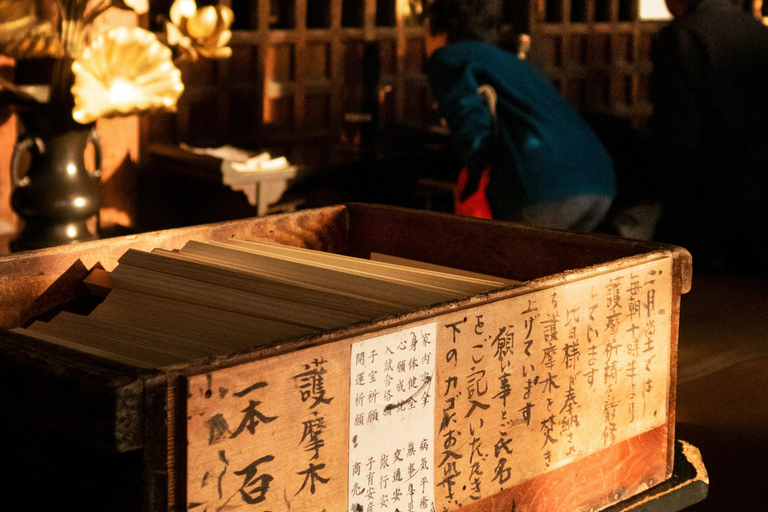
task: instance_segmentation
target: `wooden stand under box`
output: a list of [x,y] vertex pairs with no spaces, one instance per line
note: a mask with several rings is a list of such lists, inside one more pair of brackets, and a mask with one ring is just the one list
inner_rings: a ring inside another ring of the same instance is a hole
[[3,395],[3,461],[13,476],[4,478],[11,502],[31,510],[42,504],[75,506],[78,510],[320,511],[582,511],[603,509],[667,482],[673,473],[677,342],[680,295],[690,290],[691,255],[677,247],[387,207],[353,204],[289,214],[165,231],[13,255],[0,259],[0,326],[16,328],[60,305],[89,300],[82,280],[97,263],[110,271],[127,249],[176,249],[189,240],[259,239],[364,258],[379,253],[506,278],[520,284],[390,317],[375,319],[264,347],[155,370],[142,370],[36,340],[11,331],[0,332],[0,372]]

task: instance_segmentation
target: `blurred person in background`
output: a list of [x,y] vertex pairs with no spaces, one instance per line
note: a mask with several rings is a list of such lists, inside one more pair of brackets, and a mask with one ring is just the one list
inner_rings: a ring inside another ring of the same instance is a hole
[[495,219],[516,221],[536,226],[591,231],[601,223],[616,193],[616,183],[612,160],[598,137],[572,106],[532,64],[494,46],[501,17],[501,2],[497,0],[435,0],[427,5],[427,75],[440,114],[447,122],[453,147],[465,171],[459,181],[459,205],[479,193],[484,194],[491,215]]
[[765,266],[765,238],[768,234],[768,78],[768,28],[728,0],[665,0],[674,20],[660,32],[652,48],[653,71],[650,84],[650,96],[654,109],[650,125],[652,163],[650,179],[662,211],[654,238],[660,241],[681,245],[691,251],[696,268],[748,267]]

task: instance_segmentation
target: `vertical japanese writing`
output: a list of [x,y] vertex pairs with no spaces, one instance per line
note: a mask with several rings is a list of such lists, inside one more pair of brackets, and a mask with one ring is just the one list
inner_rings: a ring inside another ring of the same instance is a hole
[[373,512],[383,510],[435,512],[433,467],[434,459],[434,381],[436,323],[424,326],[359,342],[352,345],[350,390],[349,501],[351,511]]
[[622,345],[618,340],[619,326],[623,315],[622,306],[622,286],[623,276],[616,276],[608,281],[606,288],[606,308],[607,312],[605,328],[607,333],[608,339],[603,350],[604,365],[603,376],[605,391],[603,414],[604,423],[602,436],[605,445],[610,445],[616,442],[617,423],[616,410],[621,403],[622,397],[616,397],[616,389],[619,379],[619,363],[618,352]]
[[524,405],[519,411],[526,426],[531,426],[531,415],[534,404],[530,401],[531,397],[532,387],[538,383],[538,377],[532,373],[536,371],[531,350],[533,343],[533,332],[536,321],[539,316],[538,309],[535,305],[535,301],[528,299],[527,306],[521,313],[523,321],[525,336],[523,343],[525,348],[521,371],[525,391],[522,397]]
[[[664,408],[664,389],[655,382],[668,371],[668,351],[658,352],[669,332],[669,318],[661,315],[658,287],[652,283],[667,261],[611,272],[579,282],[539,290],[484,309],[467,310],[443,323],[439,331],[438,386],[436,485],[439,510],[444,511],[463,506],[517,484],[529,477],[561,466],[659,425],[664,419],[653,415]],[[671,288],[665,288],[663,297],[670,297]]]
[[[471,365],[466,380],[466,392],[470,405],[465,417],[468,421],[469,431],[469,470],[466,480],[466,484],[470,491],[469,498],[473,500],[479,500],[481,495],[481,476],[483,472],[480,465],[486,458],[483,438],[480,436],[479,429],[486,422],[485,413],[491,406],[488,394],[489,386],[484,365],[486,341],[482,338],[485,334],[485,325],[482,315],[478,315],[473,330],[474,342],[470,353]],[[502,362],[513,348],[514,341],[512,326],[501,326],[495,336],[488,335],[488,340],[492,339],[491,345],[495,351],[494,357]]]
[[327,396],[324,381],[324,377],[327,371],[325,367],[326,361],[321,358],[316,358],[309,363],[303,365],[302,370],[292,378],[298,385],[300,401],[307,406],[309,414],[302,423],[303,429],[298,445],[303,447],[304,451],[311,455],[305,468],[296,473],[304,478],[295,495],[307,490],[312,494],[316,492],[317,486],[326,484],[330,481],[330,477],[324,477],[321,473],[326,466],[321,457],[321,451],[325,446],[325,432],[326,426],[324,412],[324,407],[332,403],[333,397]]
[[459,441],[460,431],[456,428],[460,425],[457,416],[457,403],[460,393],[458,385],[459,378],[456,372],[459,364],[459,345],[456,338],[462,333],[462,329],[466,330],[467,318],[463,320],[445,325],[444,329],[448,330],[450,342],[445,356],[441,398],[442,402],[442,418],[438,433],[439,437],[437,441],[442,443],[441,457],[437,467],[436,486],[440,489],[444,499],[457,505],[459,501],[455,499],[454,488],[458,483],[457,478],[462,474],[458,469],[458,461],[464,457],[458,453],[457,446],[463,445]]
[[589,390],[593,390],[595,383],[595,376],[597,372],[597,362],[598,352],[597,343],[599,339],[601,331],[595,327],[596,323],[596,312],[599,307],[597,300],[599,294],[595,291],[594,286],[590,286],[589,291],[588,313],[588,317],[586,329],[587,351],[587,367],[584,373],[588,386]]
[[579,328],[581,324],[580,306],[573,305],[566,310],[566,320],[564,326],[567,331],[567,340],[563,348],[563,370],[568,381],[568,385],[562,406],[559,411],[561,415],[560,422],[560,436],[566,443],[563,454],[566,458],[573,456],[577,451],[574,441],[576,430],[579,426],[579,417],[578,410],[580,406],[576,388],[577,378],[579,374],[580,358],[581,357]]
[[637,376],[637,363],[639,355],[640,341],[639,323],[641,320],[641,303],[640,294],[642,290],[639,279],[640,276],[633,271],[630,274],[630,282],[627,290],[628,296],[629,325],[626,330],[629,335],[627,346],[628,365],[626,369],[626,376],[629,380],[629,389],[626,396],[630,418],[630,422],[634,422],[636,418]]
[[[656,279],[662,275],[663,271],[651,269],[647,271],[643,285],[643,290],[645,297],[645,302],[641,302],[641,308],[645,311],[646,315],[645,324],[643,334],[643,342],[641,346],[642,356],[644,360],[644,366],[642,387],[643,405],[643,415],[647,414],[647,399],[654,390],[653,373],[654,360],[656,357],[656,321],[654,317],[656,310]],[[663,315],[663,309],[658,312]],[[653,414],[657,413],[653,410]]]
[[[501,411],[497,437],[491,439],[493,446],[492,450],[495,461],[493,466],[492,487],[502,490],[511,477],[512,470],[508,465],[509,456],[513,453],[511,430],[515,424],[517,413],[525,411],[509,411],[508,400],[511,402],[512,387],[510,381],[513,377],[511,360],[515,353],[515,327],[511,323],[507,323],[498,329],[498,333],[492,343],[495,347],[494,362],[498,361],[498,393],[492,397],[499,401],[494,404],[494,411]],[[471,500],[479,499],[480,479],[476,477],[477,481],[473,489],[474,494],[470,495]],[[472,470],[477,475],[482,475],[485,470],[480,468],[480,463],[473,462]],[[533,319],[531,318],[527,336],[530,337],[532,328]],[[526,344],[526,349],[529,353],[530,344]],[[495,412],[491,417],[497,417],[499,412]],[[485,461],[487,455],[483,455],[482,460]]]
[[309,347],[299,351],[188,377],[186,509],[191,510],[243,510],[262,512],[286,509],[315,512],[332,509],[353,512],[443,512],[455,510],[667,423],[672,301],[671,258],[660,258],[586,277],[570,277],[512,295],[441,313],[434,323],[408,325],[384,335]]
[[[198,483],[202,489],[212,480],[216,482],[217,492],[212,500],[216,507],[235,507],[240,503],[251,505],[259,505],[267,499],[267,495],[274,478],[268,471],[276,457],[271,454],[260,454],[246,463],[237,465],[230,463],[225,448],[217,449],[219,468],[213,472],[207,471]],[[259,427],[277,420],[278,416],[265,412],[265,406],[259,398],[269,384],[264,381],[259,381],[231,393],[231,397],[242,403],[238,417],[229,416],[222,412],[212,412],[205,422],[208,430],[208,446],[221,445],[242,435],[259,437]],[[217,393],[213,392],[212,377],[209,373],[207,377],[208,388],[202,394],[209,401],[220,401],[230,396],[230,389],[219,388]],[[233,420],[237,427],[231,430],[230,424]],[[201,501],[197,506],[206,505]]]
[[557,382],[558,376],[552,372],[558,364],[557,359],[557,353],[558,347],[556,343],[559,339],[559,326],[560,320],[558,308],[557,291],[553,291],[550,297],[548,311],[545,319],[541,321],[543,329],[543,357],[541,363],[546,369],[546,377],[541,376],[540,382],[542,405],[546,404],[546,413],[540,422],[540,428],[543,438],[541,448],[546,468],[550,466],[553,454],[553,450],[559,440],[559,435],[556,431],[557,421],[553,407],[555,403],[554,399],[555,391],[561,387]]

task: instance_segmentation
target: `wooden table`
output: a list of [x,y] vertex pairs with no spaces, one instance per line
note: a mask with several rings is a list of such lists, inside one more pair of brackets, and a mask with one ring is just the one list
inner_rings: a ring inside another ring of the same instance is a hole
[[149,147],[150,155],[162,162],[162,165],[174,171],[207,181],[221,183],[245,194],[249,203],[256,208],[256,216],[260,217],[272,213],[296,211],[297,201],[288,201],[284,204],[279,204],[282,197],[291,182],[307,172],[305,166],[290,165],[282,168],[249,172],[239,172],[232,168],[232,163],[213,156],[193,152],[174,145],[154,144]]
[[[238,177],[237,189],[245,192],[254,208],[222,183],[222,159],[190,152],[177,145],[162,143],[148,144],[146,176],[152,183],[147,191],[143,193],[139,206],[149,208],[148,200],[182,203],[171,195],[204,194],[207,199],[196,201],[194,208],[183,205],[187,210],[196,210],[184,224],[150,226],[150,230],[274,213],[294,211],[297,207],[308,208],[350,202],[365,202],[446,211],[443,202],[452,208],[452,197],[446,188],[435,189],[435,183],[442,185],[453,183],[458,172],[452,152],[447,146],[445,134],[422,127],[392,126],[383,130],[372,145],[364,147],[352,147],[330,140],[312,141],[293,146],[257,148],[253,152],[267,151],[274,156],[285,156],[293,168],[268,174],[260,173],[258,181],[248,176]],[[233,216],[228,219],[222,217],[198,218],[201,207],[220,209],[223,201]],[[191,196],[183,198],[188,204],[194,200]],[[250,206],[253,211],[245,212]]]

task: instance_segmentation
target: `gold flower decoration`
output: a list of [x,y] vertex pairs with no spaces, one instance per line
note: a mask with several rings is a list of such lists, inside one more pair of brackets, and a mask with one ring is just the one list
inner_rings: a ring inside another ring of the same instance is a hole
[[138,14],[145,14],[148,10],[149,4],[148,0],[124,0],[124,3]]
[[178,99],[184,89],[180,71],[173,63],[171,50],[159,42],[154,34],[141,28],[119,27],[100,34],[71,66],[76,80],[71,90],[75,100],[73,118],[80,123],[91,123],[100,117],[121,116],[155,110],[174,110]]
[[49,21],[41,18],[37,14],[35,0],[0,0],[0,53],[16,59],[50,56],[57,57],[63,56],[63,49],[57,37],[55,29]]
[[227,45],[231,37],[230,27],[234,19],[233,11],[225,5],[207,6],[198,9],[195,0],[175,0],[170,10],[170,21],[166,23],[166,32],[169,44],[178,47],[183,56],[195,60],[200,55],[209,58],[227,58],[231,56],[232,50]]

